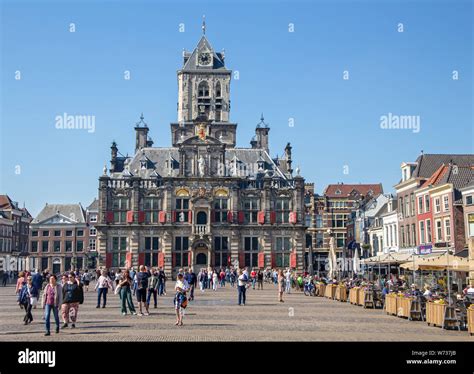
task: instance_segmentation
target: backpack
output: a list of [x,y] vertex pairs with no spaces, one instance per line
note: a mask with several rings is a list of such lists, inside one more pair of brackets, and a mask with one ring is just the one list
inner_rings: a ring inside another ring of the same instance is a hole
[[19,303],[23,305],[28,304],[28,293],[27,286],[25,285],[23,285],[19,293],[18,300]]

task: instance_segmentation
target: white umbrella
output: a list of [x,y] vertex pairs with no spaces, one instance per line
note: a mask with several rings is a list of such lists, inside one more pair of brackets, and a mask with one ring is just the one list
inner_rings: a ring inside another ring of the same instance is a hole
[[353,270],[355,274],[359,273],[360,271],[360,260],[358,250],[356,246],[353,260]]

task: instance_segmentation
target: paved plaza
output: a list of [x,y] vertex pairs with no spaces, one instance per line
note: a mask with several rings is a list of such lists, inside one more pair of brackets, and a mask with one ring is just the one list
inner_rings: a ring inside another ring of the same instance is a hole
[[[152,308],[150,316],[121,316],[118,296],[109,293],[107,308],[96,309],[96,294],[92,288],[85,295],[85,303],[80,306],[78,322],[75,329],[68,328],[48,337],[44,337],[44,325],[42,319],[42,309],[33,310],[34,321],[31,325],[23,326],[24,311],[17,305],[13,286],[0,287],[0,341],[204,341],[468,341],[472,340],[466,331],[448,331],[429,326],[424,322],[416,322],[386,315],[384,311],[367,309],[319,297],[307,297],[298,292],[286,295],[284,304],[277,302],[276,286],[265,284],[263,291],[249,289],[247,296],[247,306],[237,306],[237,290],[229,286],[214,291],[196,292],[196,300],[189,303],[182,328],[175,326],[175,319],[171,293],[159,298],[157,310]],[[174,283],[170,282],[167,286],[171,289]]]

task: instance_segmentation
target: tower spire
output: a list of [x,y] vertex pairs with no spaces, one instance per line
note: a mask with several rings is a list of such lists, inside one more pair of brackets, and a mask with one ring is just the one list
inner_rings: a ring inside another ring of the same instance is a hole
[[204,36],[206,32],[206,30],[205,15],[203,15],[202,26],[202,32]]

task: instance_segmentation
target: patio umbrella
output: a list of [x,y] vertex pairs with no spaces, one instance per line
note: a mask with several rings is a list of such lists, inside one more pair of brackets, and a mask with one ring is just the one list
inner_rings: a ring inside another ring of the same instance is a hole
[[358,250],[356,247],[355,250],[353,260],[353,269],[356,274],[360,272],[360,260]]

